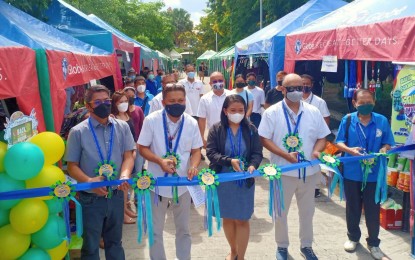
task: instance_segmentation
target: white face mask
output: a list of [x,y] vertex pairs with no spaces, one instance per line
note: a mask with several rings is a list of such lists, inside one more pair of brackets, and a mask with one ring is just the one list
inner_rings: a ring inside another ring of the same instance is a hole
[[138,86],[137,87],[137,91],[141,93],[145,91],[146,89],[146,85],[140,85]]
[[228,113],[228,115],[227,116],[230,121],[236,124],[240,123],[243,119],[245,115],[243,114],[238,113],[232,114]]
[[291,92],[287,92],[286,96],[288,100],[290,100],[292,102],[296,103],[300,101],[301,99],[302,101],[303,92],[301,91],[295,91]]
[[124,102],[117,105],[117,107],[119,112],[126,112],[128,108],[129,107],[128,102]]

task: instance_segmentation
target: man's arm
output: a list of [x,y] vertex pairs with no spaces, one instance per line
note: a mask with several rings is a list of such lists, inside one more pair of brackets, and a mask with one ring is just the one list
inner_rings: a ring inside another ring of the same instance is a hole
[[206,118],[204,118],[200,117],[198,120],[199,130],[203,141],[203,145],[205,149],[206,147],[206,138],[204,136],[205,131],[206,127]]
[[326,139],[324,138],[320,138],[322,139],[318,139],[315,144],[313,150],[312,155],[314,158],[315,159],[319,157],[321,152],[325,149],[326,143]]
[[324,120],[329,127],[330,120],[330,116],[326,117],[324,117]]
[[133,170],[134,164],[134,160],[133,151],[135,150],[132,150],[124,152],[122,166],[121,165],[120,179],[129,179]]
[[159,165],[163,171],[167,173],[172,174],[175,172],[175,166],[173,160],[169,159],[164,159],[154,154],[148,146],[139,145],[139,152],[146,160],[150,161]]
[[265,110],[266,109],[272,105],[266,102],[264,105]]
[[190,165],[188,171],[188,179],[192,181],[193,177],[198,175],[198,169],[197,167],[199,166],[201,159],[201,152],[200,148],[196,148],[198,149],[193,149],[191,150]]
[[[80,183],[91,182],[100,182],[104,180],[104,176],[100,176],[94,177],[92,178],[88,176],[82,171],[77,162],[67,162],[68,166],[68,171],[69,175]],[[99,188],[93,189],[92,191],[98,195],[103,196],[109,195],[107,190],[106,187],[101,187]]]

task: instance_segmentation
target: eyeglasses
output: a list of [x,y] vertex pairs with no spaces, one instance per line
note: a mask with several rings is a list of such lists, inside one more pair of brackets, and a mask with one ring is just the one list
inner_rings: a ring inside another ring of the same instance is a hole
[[88,102],[94,104],[95,107],[100,105],[103,104],[107,105],[111,105],[111,101],[113,100],[110,99],[107,99],[103,100],[94,100],[90,102]]
[[299,91],[303,91],[303,86],[285,86],[287,92]]
[[213,80],[212,83],[214,84],[218,83],[222,83],[225,81],[223,80]]

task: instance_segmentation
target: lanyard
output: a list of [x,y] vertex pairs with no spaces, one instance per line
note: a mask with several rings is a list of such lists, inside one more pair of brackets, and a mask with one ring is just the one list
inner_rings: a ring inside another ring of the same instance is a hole
[[233,134],[230,128],[228,128],[228,134],[231,146],[232,152],[231,157],[238,156],[240,157],[241,155],[241,150],[242,134],[241,127],[240,125],[237,132],[238,140],[238,153],[236,156],[235,151],[235,146],[233,142]]
[[[289,114],[288,110],[283,102],[283,108],[284,114],[286,121],[288,129],[289,134],[294,134],[298,133],[298,129],[302,115],[303,112],[300,113],[298,117],[297,122],[295,122],[295,121],[291,114]],[[290,120],[287,118],[290,117],[291,121],[295,127],[294,132],[291,131],[291,127]]]
[[177,134],[178,134],[173,151],[175,153],[176,153],[183,128],[184,122],[184,117],[182,117],[180,125],[174,134],[175,135],[170,135],[167,123],[167,117],[165,109],[163,112],[163,124],[165,140],[166,147],[166,151],[168,152],[172,152],[173,145],[172,144],[173,139],[175,138]]
[[[357,123],[359,129],[358,131],[356,126],[356,129],[358,138],[361,145],[365,150],[364,152],[366,153],[370,152],[369,150],[370,143],[374,144],[375,140],[373,137],[374,137],[374,133],[371,130],[373,126],[370,126],[371,123],[369,123],[368,127],[370,127],[368,135],[366,135],[360,122]],[[375,125],[375,129],[377,129],[376,127]]]
[[[96,147],[100,158],[102,163],[106,163],[105,162],[100,145],[99,144],[98,139],[93,126],[90,117],[88,120],[90,130],[93,136]],[[112,123],[111,125],[111,130],[110,134],[109,147],[107,155],[107,162],[109,162],[111,158],[113,143],[114,131],[114,127]]]

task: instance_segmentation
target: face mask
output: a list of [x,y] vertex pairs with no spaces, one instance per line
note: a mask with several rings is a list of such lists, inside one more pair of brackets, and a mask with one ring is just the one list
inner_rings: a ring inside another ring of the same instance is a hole
[[176,103],[176,104],[165,105],[165,109],[167,113],[171,116],[176,117],[180,117],[184,112],[186,108],[186,105],[184,105]]
[[356,107],[359,114],[363,115],[367,115],[371,113],[373,111],[374,105],[372,104],[363,104],[365,105],[361,105]]
[[245,83],[235,83],[235,84],[237,88],[241,88],[245,87]]
[[129,97],[128,101],[128,105],[130,106],[134,104],[135,100],[135,97]]
[[138,86],[137,87],[137,91],[141,93],[145,91],[146,89],[146,85],[140,85]]
[[136,76],[132,75],[133,76],[128,76],[129,79],[133,81],[135,80]]
[[93,109],[93,113],[100,118],[103,119],[107,118],[110,115],[111,111],[111,105],[105,104],[103,103]]
[[287,99],[291,101],[292,102],[296,103],[300,101],[302,99],[303,93],[302,91],[294,91],[292,92],[287,92],[286,95]]
[[277,82],[278,86],[282,86],[282,80],[278,81]]
[[255,80],[249,80],[248,83],[249,86],[255,86],[256,82]]
[[117,106],[119,112],[126,112],[128,108],[129,104],[126,102],[122,103],[121,103],[118,105]]
[[228,113],[228,115],[227,116],[230,121],[236,124],[240,123],[243,119],[245,115],[243,114],[238,113],[232,114]]
[[154,78],[154,74],[152,74],[147,77],[151,80],[155,79]]
[[188,71],[187,76],[189,79],[193,79],[195,76],[195,72],[189,72]]
[[312,89],[312,87],[308,86],[304,86],[303,88],[303,92],[306,93],[310,93]]
[[218,83],[220,82],[216,83],[215,83],[212,85],[213,89],[218,90],[222,90],[224,87],[224,83]]

